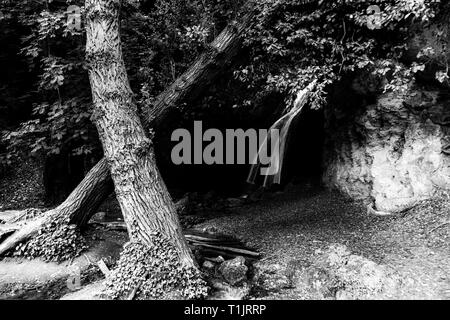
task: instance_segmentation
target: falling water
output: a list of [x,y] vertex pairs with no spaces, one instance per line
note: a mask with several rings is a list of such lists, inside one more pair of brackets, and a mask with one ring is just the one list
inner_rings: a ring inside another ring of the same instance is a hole
[[[303,108],[308,102],[311,93],[314,89],[316,82],[314,81],[303,90],[299,91],[291,109],[271,126],[269,132],[272,132],[272,129],[279,130],[279,152],[272,152],[271,157],[271,164],[278,164],[278,169],[274,175],[266,175],[264,178],[263,186],[267,187],[273,184],[281,184],[281,179],[283,166],[283,162],[286,151],[286,147],[290,129],[294,119],[300,114]],[[247,180],[248,183],[255,184],[261,168],[261,162],[258,160],[261,153],[268,148],[271,143],[269,133],[259,147],[259,151],[254,160],[249,173]]]

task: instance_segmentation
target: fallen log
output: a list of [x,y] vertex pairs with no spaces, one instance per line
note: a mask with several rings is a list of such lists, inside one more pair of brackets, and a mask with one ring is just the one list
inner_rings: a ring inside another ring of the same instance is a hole
[[[217,256],[221,255],[229,258],[233,258],[239,255],[255,258],[258,258],[262,255],[248,247],[240,240],[228,235],[220,235],[210,234],[206,232],[202,232],[195,230],[184,230],[183,233],[187,241],[191,248],[198,249],[207,254],[213,256]],[[112,230],[127,231],[127,228],[124,222],[95,222],[91,225],[99,225]]]

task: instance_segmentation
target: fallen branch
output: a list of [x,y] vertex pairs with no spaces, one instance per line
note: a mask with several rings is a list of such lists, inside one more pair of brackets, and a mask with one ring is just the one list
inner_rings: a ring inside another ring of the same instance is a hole
[[219,250],[225,252],[230,252],[253,257],[257,258],[260,257],[260,253],[243,249],[235,248],[231,247],[219,246],[200,243],[189,241],[189,239],[187,239],[190,244],[197,247],[197,246],[204,247],[206,248]]
[[219,236],[211,235],[213,236],[207,235],[203,236],[198,234],[199,233],[194,234],[193,235],[191,230],[185,230],[184,233],[185,237],[190,241],[194,242],[219,244],[229,246],[245,248],[244,244],[239,240],[233,238],[220,235]]
[[[261,254],[244,247],[246,246],[239,240],[225,235],[211,235],[207,234],[203,235],[200,232],[192,230],[185,230],[183,232],[188,244],[197,248],[202,247],[200,248],[210,249],[209,252],[218,255],[222,254],[230,257],[234,257],[237,255],[243,255],[258,258]],[[96,222],[93,223],[110,229],[124,231],[128,231],[124,222]]]

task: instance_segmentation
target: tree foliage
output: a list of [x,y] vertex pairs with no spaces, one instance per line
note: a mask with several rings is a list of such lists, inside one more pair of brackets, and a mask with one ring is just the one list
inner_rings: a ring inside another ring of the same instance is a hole
[[[3,128],[2,139],[4,150],[0,155],[0,163],[9,164],[15,159],[28,155],[45,156],[62,153],[68,153],[74,155],[97,155],[101,152],[96,131],[91,122],[91,100],[84,49],[85,45],[85,35],[83,27],[79,30],[69,27],[67,11],[68,5],[79,5],[84,21],[84,1],[77,0],[59,1],[48,0],[44,1],[20,0],[22,1],[1,1],[0,8],[2,13],[2,23],[13,32],[20,30],[21,48],[16,52],[8,52],[9,56],[20,55],[28,67],[28,77],[33,79],[29,113],[21,123]],[[151,103],[152,99],[186,69],[186,68],[213,38],[217,35],[239,7],[239,1],[207,1],[157,0],[155,1],[123,1],[122,12],[122,36],[124,44],[124,54],[134,92],[138,93],[137,99],[143,103]],[[22,92],[24,96],[31,92]]]
[[[276,93],[283,97],[288,107],[298,91],[315,79],[318,83],[313,96],[312,108],[320,108],[326,104],[329,88],[344,77],[358,77],[376,84],[376,91],[405,91],[419,79],[431,73],[436,86],[448,87],[448,5],[432,0],[352,1],[254,0],[254,22],[245,39],[245,48],[230,78],[225,77],[214,86],[222,86],[206,95],[200,105],[218,107],[225,105],[230,110],[240,107],[249,110],[267,96]],[[69,4],[79,5],[83,15],[83,1],[77,0],[60,1],[2,0],[0,4],[2,14],[0,20],[5,30],[18,33],[21,43],[20,49],[11,48],[5,59],[18,54],[29,69],[23,72],[33,79],[31,88],[22,83],[23,90],[17,99],[24,99],[32,106],[25,110],[21,121],[3,127],[0,163],[10,163],[14,159],[29,153],[46,156],[63,152],[78,155],[95,155],[101,153],[96,132],[91,122],[91,100],[84,53],[85,31],[68,29],[66,9]],[[132,1],[123,1],[122,16],[122,36],[124,44],[124,54],[133,89],[141,105],[150,104],[155,96],[183,72],[192,61],[236,14],[245,1],[219,0],[172,0]],[[415,49],[411,47],[411,38],[427,29],[434,41],[419,43]],[[196,118],[204,109],[199,108],[190,115]],[[9,99],[1,99],[11,104],[12,89],[8,87]]]
[[[314,80],[319,81],[312,103],[313,108],[321,108],[327,102],[327,88],[344,77],[364,73],[369,77],[376,77],[382,85],[379,89],[386,90],[404,90],[412,84],[415,73],[425,70],[426,66],[422,61],[429,49],[424,48],[415,59],[404,59],[410,50],[408,43],[413,35],[427,27],[441,5],[433,1],[415,0],[404,0],[375,2],[377,10],[372,13],[371,1],[311,1],[310,5],[305,5],[305,1],[281,0],[261,0],[257,2],[260,13],[255,17],[255,27],[249,31],[246,44],[251,52],[251,58],[248,64],[235,71],[235,78],[262,97],[273,91],[282,93],[286,97],[288,106],[299,90],[303,89]],[[437,73],[438,81],[445,77],[449,70],[445,67]],[[444,31],[441,36],[445,39]]]

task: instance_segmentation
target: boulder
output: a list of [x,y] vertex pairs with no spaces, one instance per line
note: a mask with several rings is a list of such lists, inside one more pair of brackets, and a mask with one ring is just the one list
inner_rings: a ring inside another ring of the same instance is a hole
[[317,250],[315,254],[316,257],[314,262],[301,270],[298,270],[293,278],[293,284],[297,289],[307,293],[307,296],[316,299],[340,299],[344,300],[365,299],[389,299],[398,291],[404,279],[398,274],[387,266],[378,264],[375,262],[359,255],[352,254],[345,245],[334,244],[325,250]]
[[270,263],[260,261],[255,263],[253,267],[253,274],[252,281],[258,290],[269,291],[278,291],[284,289],[290,288],[292,286],[291,275],[290,269],[277,263]]
[[247,278],[247,274],[248,268],[245,264],[245,257],[239,256],[231,260],[227,260],[222,263],[219,268],[219,272],[228,283],[234,286],[244,282]]

